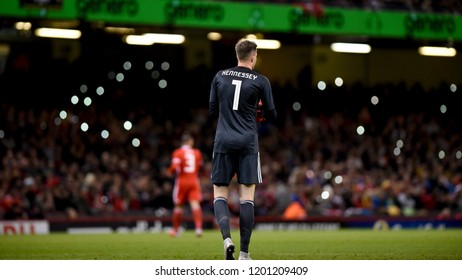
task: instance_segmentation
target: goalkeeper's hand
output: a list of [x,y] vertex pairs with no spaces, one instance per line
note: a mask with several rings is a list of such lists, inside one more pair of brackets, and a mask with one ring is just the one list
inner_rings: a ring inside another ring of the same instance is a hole
[[265,118],[263,114],[263,111],[262,106],[263,108],[262,100],[259,100],[256,113],[256,118],[257,122],[264,122],[265,120]]

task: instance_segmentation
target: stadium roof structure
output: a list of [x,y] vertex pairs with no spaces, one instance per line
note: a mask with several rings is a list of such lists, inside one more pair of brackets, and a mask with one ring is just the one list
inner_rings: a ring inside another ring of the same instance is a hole
[[0,4],[0,16],[4,19],[1,29],[5,29],[15,21],[20,20],[33,22],[31,28],[73,26],[80,29],[83,22],[87,23],[94,29],[109,27],[130,28],[135,34],[162,30],[180,30],[193,32],[198,30],[209,31],[271,34],[275,36],[279,35],[289,41],[297,41],[302,35],[315,36],[354,38],[366,38],[372,40],[422,40],[456,44],[462,41],[462,16],[456,14],[440,13],[430,13],[395,10],[373,10],[356,7],[352,8],[345,8],[330,6],[320,6],[315,9],[302,3],[279,3],[243,1],[165,0],[150,1],[132,0],[119,1],[105,0],[2,0]]

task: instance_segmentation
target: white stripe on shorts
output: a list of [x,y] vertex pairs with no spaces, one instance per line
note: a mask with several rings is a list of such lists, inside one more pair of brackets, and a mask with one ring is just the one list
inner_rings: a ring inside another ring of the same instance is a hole
[[262,183],[262,178],[261,167],[260,158],[260,154],[258,151],[258,163],[257,167],[258,177],[258,183]]

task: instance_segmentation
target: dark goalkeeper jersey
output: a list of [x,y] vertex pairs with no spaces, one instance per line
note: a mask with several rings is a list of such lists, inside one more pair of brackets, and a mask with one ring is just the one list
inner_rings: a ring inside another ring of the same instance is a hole
[[209,103],[210,115],[214,117],[218,116],[218,121],[214,143],[214,152],[221,153],[238,152],[242,154],[254,154],[258,153],[259,149],[256,114],[258,102],[261,99],[263,103],[263,111],[273,113],[272,118],[276,117],[276,112],[273,100],[271,85],[266,77],[248,68],[238,66],[230,69],[218,71],[211,83],[211,87]]

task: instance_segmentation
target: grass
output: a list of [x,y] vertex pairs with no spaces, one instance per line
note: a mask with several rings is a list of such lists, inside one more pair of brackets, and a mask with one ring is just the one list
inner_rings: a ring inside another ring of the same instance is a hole
[[[319,231],[254,231],[250,247],[252,258],[259,260],[462,260],[462,230],[456,229],[444,230],[410,230],[388,231],[357,230]],[[187,231],[177,238],[171,238],[168,234],[150,233],[110,234],[88,234],[74,235],[63,233],[52,233],[48,235],[30,235],[0,236],[0,260],[7,260],[221,260],[223,256],[221,234],[216,230],[205,231],[201,238],[197,238],[192,231]],[[232,231],[232,237],[239,251],[239,235],[238,231]]]

